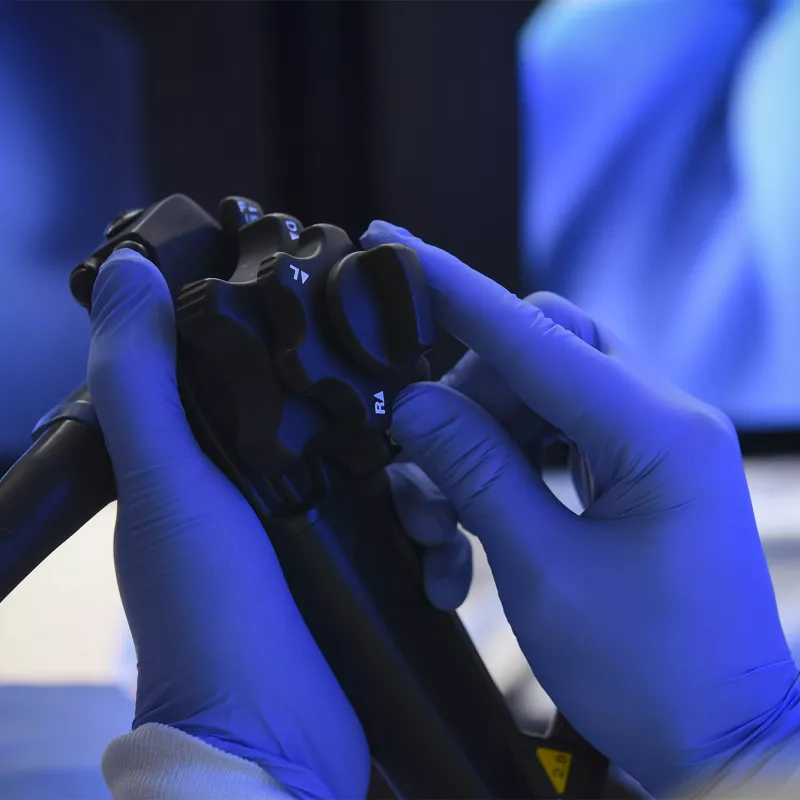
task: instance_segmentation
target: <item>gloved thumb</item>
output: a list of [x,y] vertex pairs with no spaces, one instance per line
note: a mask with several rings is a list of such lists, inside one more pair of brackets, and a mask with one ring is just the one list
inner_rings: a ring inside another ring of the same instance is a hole
[[427,475],[454,507],[463,526],[481,539],[491,561],[501,558],[533,570],[544,545],[543,537],[530,535],[532,530],[545,532],[560,530],[577,519],[552,493],[521,451],[498,422],[475,402],[451,388],[435,383],[419,383],[411,386],[398,396],[393,409],[392,435],[408,455]]
[[132,250],[123,249],[113,253],[101,268],[93,290],[91,320],[92,331],[88,367],[88,385],[118,482],[123,475],[193,456],[199,449],[189,426],[179,397],[176,374],[176,335],[173,303],[164,278],[152,263]]

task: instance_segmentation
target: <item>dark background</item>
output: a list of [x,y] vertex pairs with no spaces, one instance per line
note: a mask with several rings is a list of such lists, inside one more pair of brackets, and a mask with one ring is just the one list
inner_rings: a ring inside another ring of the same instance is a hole
[[[54,263],[63,265],[65,282],[71,267],[96,245],[108,217],[121,210],[117,190],[103,175],[140,171],[133,164],[145,164],[134,203],[144,205],[176,192],[188,194],[214,213],[220,198],[235,193],[258,199],[267,211],[290,212],[307,224],[323,221],[340,225],[355,239],[375,217],[390,220],[448,250],[518,294],[523,285],[519,259],[517,41],[520,28],[539,4],[533,0],[321,0],[317,2],[198,2],[24,3],[30,33],[40,42],[42,87],[71,71],[72,92],[91,83],[95,92],[82,101],[60,87],[51,91],[46,102],[55,123],[79,143],[65,163],[91,163],[96,174],[82,188],[91,198],[75,196],[61,223],[80,233],[74,262],[66,252],[63,228],[52,235]],[[744,452],[800,451],[800,431],[742,435]],[[104,69],[112,53],[131,64],[129,83],[137,88],[124,114],[125,87],[115,87],[113,76],[125,69]],[[455,361],[464,348],[445,337],[431,357],[436,377]],[[94,29],[91,18],[111,17],[125,33],[125,47]],[[133,124],[143,158],[125,163],[122,131]],[[59,40],[68,42],[67,64],[46,64],[45,49],[55,50]],[[29,426],[76,381],[50,398],[37,402]],[[20,453],[0,453],[0,470]],[[98,93],[110,100],[107,106],[96,101]]]
[[[518,271],[516,34],[537,4],[533,2],[351,2],[190,3],[119,3],[110,7],[135,33],[141,49],[146,151],[154,199],[175,192],[187,193],[211,211],[225,194],[240,194],[258,199],[267,210],[291,213],[307,224],[324,221],[340,225],[356,238],[375,217],[390,220],[452,252],[516,292],[521,283]],[[453,342],[445,342],[433,357],[437,374],[453,362],[461,349]]]
[[[389,220],[448,250],[518,294],[522,288],[518,242],[518,108],[516,46],[519,29],[539,4],[534,0],[399,0],[288,2],[120,3],[111,7],[136,33],[144,66],[145,132],[152,190],[157,198],[181,190],[211,209],[226,194],[253,196],[268,210],[291,212],[306,224],[323,221],[340,225],[356,238],[375,217]],[[800,432],[762,431],[739,435],[745,454],[800,451]],[[464,348],[445,338],[433,353],[432,366],[437,377],[454,363]]]

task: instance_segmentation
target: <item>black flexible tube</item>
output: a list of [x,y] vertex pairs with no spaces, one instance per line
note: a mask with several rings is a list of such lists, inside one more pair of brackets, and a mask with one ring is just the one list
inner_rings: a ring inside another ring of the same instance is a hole
[[0,602],[50,554],[117,496],[111,466],[101,431],[87,422],[72,418],[58,418],[52,422],[35,442],[0,480]]

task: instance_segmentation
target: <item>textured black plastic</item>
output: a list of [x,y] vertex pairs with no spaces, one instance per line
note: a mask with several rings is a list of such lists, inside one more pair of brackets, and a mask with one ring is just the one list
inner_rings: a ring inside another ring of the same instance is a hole
[[229,277],[224,272],[226,267],[231,268],[222,257],[224,240],[220,224],[196,203],[184,195],[176,194],[162,200],[135,217],[131,223],[121,228],[111,227],[109,238],[84,262],[74,270],[70,280],[70,288],[76,300],[86,309],[90,309],[92,289],[99,268],[114,250],[124,241],[137,242],[146,249],[148,256],[162,272],[173,295],[186,284],[203,277]]

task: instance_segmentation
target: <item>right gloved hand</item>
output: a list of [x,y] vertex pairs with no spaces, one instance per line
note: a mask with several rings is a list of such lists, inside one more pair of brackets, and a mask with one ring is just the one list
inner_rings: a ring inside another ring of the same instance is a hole
[[[798,672],[781,629],[773,588],[754,519],[735,431],[723,414],[622,360],[609,336],[574,306],[551,295],[540,298],[547,311],[521,300],[450,255],[393,226],[377,222],[361,238],[365,248],[396,241],[417,251],[431,289],[437,321],[473,350],[444,382],[413,385],[395,404],[392,432],[414,464],[397,465],[392,477],[399,512],[412,536],[458,554],[456,520],[482,540],[505,612],[538,681],[580,734],[656,796],[692,783],[706,792],[715,782],[739,782],[743,770],[754,770],[800,726]],[[556,500],[527,456],[555,431],[573,442],[586,510],[578,517]],[[428,565],[428,591],[455,607],[464,593],[431,590],[448,577],[441,559]]]

